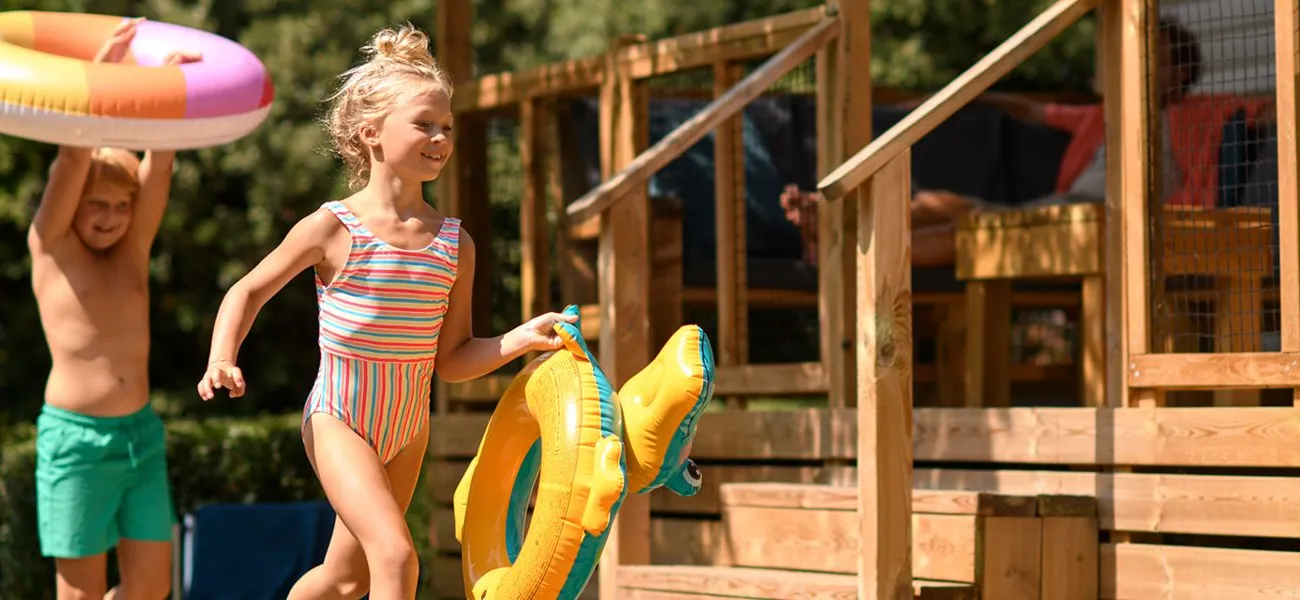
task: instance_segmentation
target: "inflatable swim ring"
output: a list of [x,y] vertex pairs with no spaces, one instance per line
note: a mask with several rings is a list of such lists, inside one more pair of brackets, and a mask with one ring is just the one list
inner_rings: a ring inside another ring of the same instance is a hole
[[[699,417],[713,394],[713,357],[707,338],[698,326],[682,326],[654,360],[616,393],[581,338],[580,324],[559,323],[555,328],[566,344],[563,349],[540,356],[515,377],[497,405],[475,456],[455,492],[456,535],[462,546],[462,574],[467,600],[576,600],[587,586],[606,542],[609,528],[629,490],[645,494],[661,486],[681,495],[693,495],[700,487],[700,473],[687,456]],[[524,537],[530,495],[540,476],[532,523]],[[577,316],[577,306],[569,306],[564,311]]]
[[[51,143],[87,147],[108,146],[133,150],[176,150],[206,147],[230,142],[255,130],[267,117],[274,93],[272,81],[260,60],[241,45],[215,34],[161,22],[145,21],[139,24],[128,55],[121,63],[89,63],[123,18],[105,15],[28,11],[0,12],[0,133]],[[204,54],[200,62],[162,67],[166,55],[175,50],[192,50]]]

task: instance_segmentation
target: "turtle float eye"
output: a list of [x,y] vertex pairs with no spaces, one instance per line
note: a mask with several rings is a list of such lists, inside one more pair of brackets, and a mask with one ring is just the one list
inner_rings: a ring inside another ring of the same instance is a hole
[[702,477],[697,465],[693,460],[688,460],[684,474],[688,482],[692,484],[697,484],[701,483]]

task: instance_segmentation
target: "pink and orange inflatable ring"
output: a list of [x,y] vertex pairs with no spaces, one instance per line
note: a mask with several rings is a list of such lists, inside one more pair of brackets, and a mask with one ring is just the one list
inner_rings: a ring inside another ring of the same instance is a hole
[[[274,92],[270,76],[261,61],[243,46],[218,35],[181,26],[147,20],[140,23],[128,54],[121,63],[89,63],[123,18],[104,15],[25,11],[0,12],[0,133],[51,143],[87,147],[108,146],[132,150],[201,148],[230,142],[254,131],[268,116]],[[161,66],[168,53],[179,50],[202,52],[202,61],[176,66]]]

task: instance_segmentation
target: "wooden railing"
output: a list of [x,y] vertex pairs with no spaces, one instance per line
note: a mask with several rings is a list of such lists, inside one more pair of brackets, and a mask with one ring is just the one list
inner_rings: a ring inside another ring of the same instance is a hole
[[[859,597],[884,599],[911,596],[911,504],[913,444],[911,252],[910,248],[911,146],[1095,7],[1098,0],[1059,0],[905,118],[831,171],[819,183],[819,190],[827,201],[853,202],[854,207],[840,207],[840,222],[829,225],[846,238],[844,247],[856,242],[855,286],[857,410],[856,453],[859,494]],[[848,260],[821,267],[847,271]],[[842,221],[856,212],[856,227]]]
[[819,191],[828,200],[835,200],[861,185],[904,150],[909,148],[949,117],[968,104],[992,85],[1045,46],[1063,31],[1095,7],[1099,0],[1062,0],[1051,6],[903,119],[838,167],[818,183]]
[[566,209],[567,216],[574,222],[581,223],[604,212],[629,193],[635,186],[644,185],[653,174],[678,157],[711,131],[740,112],[748,104],[794,68],[812,56],[839,33],[838,20],[832,15],[814,26],[752,73],[649,149],[639,155],[621,171],[581,197]]

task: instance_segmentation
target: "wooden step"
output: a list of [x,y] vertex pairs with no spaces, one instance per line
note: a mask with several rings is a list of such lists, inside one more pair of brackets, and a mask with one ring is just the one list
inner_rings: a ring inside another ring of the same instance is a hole
[[[618,572],[619,600],[675,600],[723,598],[742,598],[754,600],[785,600],[796,598],[807,600],[853,600],[858,598],[856,577],[849,575],[734,567],[648,566],[621,566]],[[967,584],[927,581],[913,581],[914,598],[921,600],[977,600],[975,588]]]
[[[1096,586],[1099,537],[1096,521],[1095,499],[1080,497],[1023,496],[964,491],[914,490],[912,496],[912,576],[917,579],[951,581],[975,585],[983,598],[1003,600],[1036,600],[1042,596],[1045,579],[1070,584],[1052,588],[1073,588],[1084,592],[1064,592],[1059,598],[1079,599]],[[853,575],[857,572],[859,528],[857,488],[769,483],[765,484],[726,484],[720,489],[725,533],[733,565],[741,567],[819,571]]]

